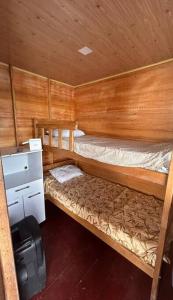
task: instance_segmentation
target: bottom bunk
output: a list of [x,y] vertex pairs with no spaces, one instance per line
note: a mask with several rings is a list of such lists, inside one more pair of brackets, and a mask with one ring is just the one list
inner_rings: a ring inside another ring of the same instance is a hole
[[[57,206],[97,236],[150,276],[153,280],[153,285],[151,299],[156,299],[157,287],[162,259],[168,218],[172,197],[170,188],[166,190],[167,203],[163,202],[155,197],[138,192],[132,189],[85,173],[83,176],[80,176],[63,183],[59,183],[53,176],[48,175],[45,180],[45,189],[46,197]],[[167,185],[169,187],[172,174]],[[165,217],[163,221],[163,213]]]
[[86,174],[85,174],[64,183],[60,183],[51,175],[46,178],[45,183],[45,192],[55,199],[56,203],[60,203],[68,210],[77,216],[85,220],[92,225],[108,236],[114,241],[116,241],[136,255],[143,262],[147,263],[150,276],[153,270],[149,266],[155,267],[156,255],[160,229],[161,217],[163,206],[163,201],[147,195],[138,192],[118,184],[112,183],[103,179]]

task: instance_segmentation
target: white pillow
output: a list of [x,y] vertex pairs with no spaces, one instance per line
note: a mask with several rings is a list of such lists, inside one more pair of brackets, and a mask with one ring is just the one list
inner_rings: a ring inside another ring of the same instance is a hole
[[55,168],[51,170],[49,170],[50,173],[58,182],[63,183],[73,178],[83,175],[83,172],[77,167],[73,165],[66,165],[64,166]]
[[84,134],[86,133],[81,130],[78,129],[74,130],[74,137],[80,137],[86,135]]
[[[75,131],[74,129],[74,137],[80,137],[85,135],[85,133],[81,130],[76,129]],[[62,137],[65,138],[69,138],[70,134],[70,131],[68,130],[62,130]],[[53,131],[53,135],[54,137],[58,137],[58,129],[54,129]]]

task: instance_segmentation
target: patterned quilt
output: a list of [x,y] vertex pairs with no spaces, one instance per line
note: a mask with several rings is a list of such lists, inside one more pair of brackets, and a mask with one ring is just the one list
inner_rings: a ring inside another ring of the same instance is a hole
[[97,227],[100,230],[129,250],[134,253],[142,260],[154,267],[156,259],[156,250],[157,250],[163,202],[156,198],[133,190],[118,184],[112,183],[103,179],[91,176],[91,175],[86,174],[84,175],[73,179],[65,183],[61,184],[51,176],[47,176],[44,183],[45,189],[45,193],[49,194],[58,201],[75,214],[86,220]]

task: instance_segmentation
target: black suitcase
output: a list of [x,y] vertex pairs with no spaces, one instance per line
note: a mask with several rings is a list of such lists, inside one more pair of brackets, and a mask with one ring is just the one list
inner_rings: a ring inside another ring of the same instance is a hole
[[19,291],[21,300],[29,300],[33,296],[39,292],[45,287],[46,277],[46,273],[45,256],[42,244],[40,229],[39,225],[37,221],[33,216],[30,216],[17,223],[12,226],[12,236],[14,253],[18,283]]

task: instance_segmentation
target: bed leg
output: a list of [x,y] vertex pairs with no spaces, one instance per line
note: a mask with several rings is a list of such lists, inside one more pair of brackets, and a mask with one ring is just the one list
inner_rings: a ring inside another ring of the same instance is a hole
[[150,300],[157,300],[158,290],[159,285],[159,281],[160,277],[156,275],[154,275],[152,282],[152,286],[151,291]]

